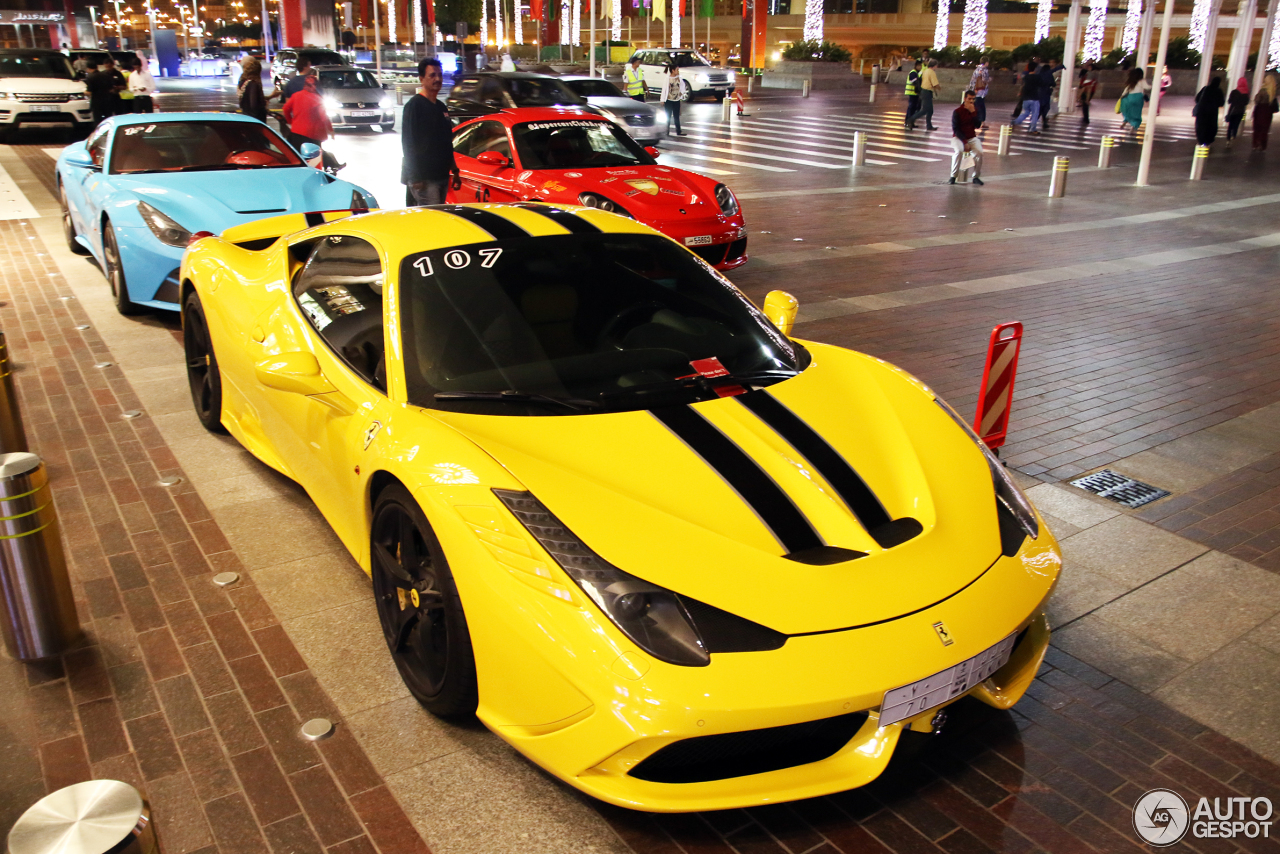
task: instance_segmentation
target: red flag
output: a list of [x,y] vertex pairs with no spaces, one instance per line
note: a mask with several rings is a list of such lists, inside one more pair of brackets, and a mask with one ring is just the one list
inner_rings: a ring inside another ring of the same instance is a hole
[[423,36],[429,40],[434,40],[434,30],[436,18],[435,8],[435,0],[425,0],[427,21],[426,22],[429,32]]
[[543,0],[530,0],[530,17],[535,20],[543,21],[544,9]]

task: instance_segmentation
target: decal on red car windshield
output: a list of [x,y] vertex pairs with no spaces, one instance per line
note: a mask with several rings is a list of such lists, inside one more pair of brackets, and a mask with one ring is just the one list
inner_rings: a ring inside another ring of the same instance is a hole
[[591,128],[600,126],[603,123],[599,121],[583,120],[576,121],[565,121],[543,122],[530,123],[525,125],[526,130],[535,130],[578,127]]

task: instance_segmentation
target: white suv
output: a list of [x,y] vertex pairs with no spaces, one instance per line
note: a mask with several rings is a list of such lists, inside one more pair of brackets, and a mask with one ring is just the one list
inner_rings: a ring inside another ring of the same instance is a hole
[[665,83],[669,64],[674,61],[680,73],[681,84],[685,89],[687,98],[709,95],[721,100],[734,90],[735,73],[732,69],[716,68],[696,51],[689,49],[647,49],[634,52],[632,59],[639,58],[646,88],[649,92],[660,94]]
[[92,115],[84,82],[76,81],[69,59],[59,52],[45,49],[0,49],[0,130],[16,130],[22,124],[60,124],[74,129],[89,130],[92,125]]

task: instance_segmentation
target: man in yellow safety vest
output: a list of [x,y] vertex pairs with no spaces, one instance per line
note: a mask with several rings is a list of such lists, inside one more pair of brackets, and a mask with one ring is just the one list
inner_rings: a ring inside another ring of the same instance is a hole
[[637,54],[624,69],[624,80],[627,95],[637,101],[645,102],[645,86],[643,74],[640,70],[640,58]]
[[915,60],[913,69],[908,74],[906,82],[905,93],[908,99],[906,115],[911,116],[920,107],[921,60]]

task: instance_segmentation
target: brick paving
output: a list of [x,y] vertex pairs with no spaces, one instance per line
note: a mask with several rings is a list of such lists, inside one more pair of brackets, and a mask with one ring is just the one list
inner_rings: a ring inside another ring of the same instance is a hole
[[[24,222],[0,222],[0,322],[6,331],[29,441],[46,463],[56,501],[85,640],[59,660],[28,667],[0,658],[0,683],[6,726],[0,728],[0,827],[7,828],[32,801],[57,788],[87,779],[116,778],[138,786],[150,801],[165,853],[339,852],[349,854],[428,851],[251,581],[189,481],[167,489],[157,481],[184,473],[147,415],[125,420],[121,413],[141,406],[117,367],[94,367],[112,356],[93,329],[76,329],[89,321],[76,300],[59,300],[68,292],[32,228]],[[338,724],[333,738],[310,744],[298,734],[302,722],[322,715]],[[218,572],[240,572],[241,581],[223,590],[211,581]]]

